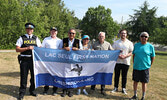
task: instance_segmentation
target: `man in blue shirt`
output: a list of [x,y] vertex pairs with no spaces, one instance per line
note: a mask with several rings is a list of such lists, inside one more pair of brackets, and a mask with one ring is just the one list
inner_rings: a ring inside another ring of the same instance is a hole
[[134,82],[133,86],[134,88],[134,97],[133,95],[132,99],[136,99],[137,97],[137,88],[138,82],[141,82],[142,84],[142,94],[143,92],[141,100],[144,100],[145,96],[146,88],[147,84],[149,81],[149,70],[155,58],[155,53],[153,45],[151,45],[151,44],[147,42],[149,37],[149,34],[146,32],[142,32],[140,35],[140,40],[141,42],[135,44],[133,52],[133,78],[132,78]]

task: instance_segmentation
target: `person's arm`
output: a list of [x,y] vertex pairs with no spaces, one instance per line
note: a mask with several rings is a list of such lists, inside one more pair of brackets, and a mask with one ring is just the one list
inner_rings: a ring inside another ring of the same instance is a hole
[[37,47],[42,47],[41,41],[40,41],[38,37],[37,36],[36,42],[37,40]]
[[134,58],[135,54],[133,54],[133,64],[134,62]]
[[108,50],[114,50],[112,46],[111,45],[110,43],[109,46]]
[[151,66],[153,64],[155,57],[151,57]]
[[32,46],[22,48],[18,46],[16,46],[16,52],[23,52],[29,50],[33,50],[34,47]]

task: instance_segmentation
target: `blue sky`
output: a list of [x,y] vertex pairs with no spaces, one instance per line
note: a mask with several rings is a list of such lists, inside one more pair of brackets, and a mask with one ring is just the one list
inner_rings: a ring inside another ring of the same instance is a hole
[[[121,23],[122,16],[123,18],[123,22],[127,21],[129,19],[129,15],[132,15],[136,12],[132,11],[135,9],[139,10],[139,6],[141,6],[144,2],[146,0],[63,0],[65,4],[65,8],[66,7],[72,11],[72,9],[75,13],[75,16],[81,19],[85,16],[85,14],[87,11],[89,7],[98,7],[98,5],[102,5],[106,7],[104,8],[108,8],[111,9],[112,13],[111,16],[113,19],[113,20],[118,22]],[[158,8],[157,13],[157,17],[162,16],[163,16],[167,17],[167,0],[147,0],[150,6],[149,5],[149,9],[155,6],[156,7]]]

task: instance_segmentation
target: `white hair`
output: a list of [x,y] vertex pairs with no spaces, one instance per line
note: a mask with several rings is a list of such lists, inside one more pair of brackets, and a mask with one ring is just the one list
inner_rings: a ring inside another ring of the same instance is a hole
[[149,38],[149,34],[146,32],[142,32],[140,35],[140,37],[144,34],[148,36]]
[[100,34],[104,34],[104,37],[106,33],[104,32],[99,32],[99,33],[98,37]]

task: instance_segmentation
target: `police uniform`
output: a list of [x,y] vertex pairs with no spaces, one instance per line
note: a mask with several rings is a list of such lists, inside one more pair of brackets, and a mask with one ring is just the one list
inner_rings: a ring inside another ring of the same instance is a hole
[[[22,99],[26,91],[27,81],[28,73],[30,69],[31,76],[30,83],[30,87],[29,89],[30,95],[35,96],[37,95],[34,92],[35,88],[34,77],[33,62],[32,57],[32,50],[27,50],[25,51],[20,53],[20,78],[21,76],[20,81],[19,97],[19,99]],[[31,46],[36,46],[40,47],[41,45],[41,43],[37,36],[36,36],[32,34],[30,35],[27,34],[23,35],[17,40],[16,45],[17,46],[21,48],[23,48]],[[27,28],[31,28],[32,30],[35,26],[31,23],[26,23],[25,26]]]

